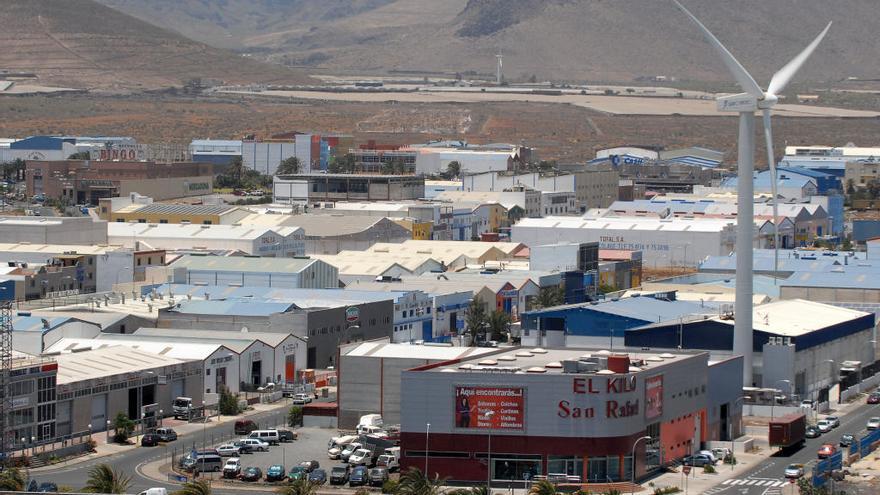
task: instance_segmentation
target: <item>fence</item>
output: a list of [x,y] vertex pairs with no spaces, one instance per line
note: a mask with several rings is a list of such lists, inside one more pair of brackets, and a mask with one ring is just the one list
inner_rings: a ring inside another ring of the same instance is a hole
[[29,465],[46,463],[52,458],[60,458],[91,450],[92,433],[88,431],[82,431],[49,439],[29,441],[27,439],[23,442],[12,445],[7,452],[10,464],[18,464]]
[[[811,481],[814,487],[820,487],[825,485],[830,478],[833,482],[833,477],[834,471],[842,470],[844,462],[843,449],[828,458],[820,460],[814,467],[812,471]],[[850,463],[867,456],[880,445],[880,430],[873,430],[858,438],[851,444],[847,451],[847,462]]]

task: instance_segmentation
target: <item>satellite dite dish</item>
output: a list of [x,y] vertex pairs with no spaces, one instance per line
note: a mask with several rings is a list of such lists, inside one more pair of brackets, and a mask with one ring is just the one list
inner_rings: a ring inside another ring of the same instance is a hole
[[249,331],[248,327],[244,326],[241,329],[241,333],[248,333]]

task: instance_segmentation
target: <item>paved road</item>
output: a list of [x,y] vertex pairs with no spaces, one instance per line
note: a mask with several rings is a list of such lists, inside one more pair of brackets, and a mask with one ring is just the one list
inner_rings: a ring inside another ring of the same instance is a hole
[[[217,442],[222,438],[239,437],[233,433],[234,422],[230,421],[217,425],[208,425],[202,430],[179,436],[178,440],[165,446],[149,448],[136,448],[127,453],[108,457],[103,457],[73,465],[34,473],[33,477],[40,482],[49,481],[79,489],[86,485],[89,468],[101,463],[110,463],[114,468],[131,476],[132,482],[129,492],[136,493],[151,487],[163,486],[170,490],[180,488],[176,485],[156,482],[142,475],[140,469],[144,464],[157,460],[162,457],[169,457],[172,449],[176,446],[179,450],[188,449],[194,442],[199,449],[203,441],[203,435],[206,435],[209,445],[213,437]],[[273,425],[282,424],[287,413],[287,407],[248,416],[259,425]],[[236,493],[233,491],[215,490],[214,493]]]
[[855,434],[864,433],[865,426],[869,418],[873,416],[880,416],[880,406],[862,404],[840,419],[841,425],[830,432],[824,434],[818,438],[806,440],[805,445],[797,451],[785,454],[781,453],[775,454],[734,479],[725,481],[703,493],[707,495],[786,495],[791,492],[783,477],[784,470],[787,465],[792,463],[809,464],[808,469],[817,459],[817,452],[821,445],[827,443],[838,445],[840,437],[845,433]]

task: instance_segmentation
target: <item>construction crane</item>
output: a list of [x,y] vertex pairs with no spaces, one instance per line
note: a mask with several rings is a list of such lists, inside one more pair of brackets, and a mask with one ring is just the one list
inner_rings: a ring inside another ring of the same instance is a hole
[[8,415],[11,408],[11,400],[9,388],[9,384],[12,366],[12,357],[13,353],[12,346],[12,301],[0,302],[0,455],[2,459],[6,459],[11,447],[9,440],[9,427]]

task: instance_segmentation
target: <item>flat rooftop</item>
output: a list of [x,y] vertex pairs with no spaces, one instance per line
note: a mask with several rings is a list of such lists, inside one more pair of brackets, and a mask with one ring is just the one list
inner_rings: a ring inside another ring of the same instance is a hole
[[211,271],[257,273],[273,273],[277,274],[290,273],[298,273],[316,261],[312,258],[280,258],[245,256],[220,256],[186,255],[181,257],[169,266],[173,268],[184,268],[194,271]]
[[[874,316],[870,313],[852,309],[799,299],[778,301],[754,307],[753,316],[753,329],[777,335],[795,337],[867,316]],[[733,320],[719,320],[733,326]]]
[[124,207],[113,213],[130,213],[134,212],[146,214],[190,215],[220,215],[232,211],[237,210],[237,207],[225,205],[193,205],[181,204],[154,203],[146,205],[141,205],[135,204]]
[[498,351],[493,348],[469,347],[437,346],[425,345],[395,344],[384,342],[364,342],[344,351],[343,356],[360,357],[383,358],[412,359],[443,361],[458,359],[467,359]]
[[80,381],[142,371],[147,371],[162,367],[181,364],[187,361],[120,346],[114,346],[101,349],[65,354],[60,354],[53,357],[58,364],[57,382],[59,385],[72,383]]

